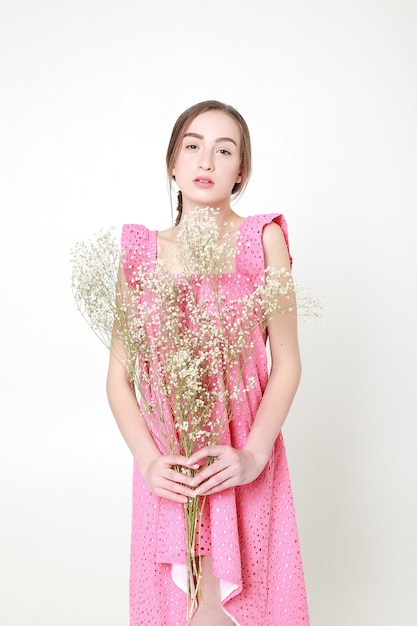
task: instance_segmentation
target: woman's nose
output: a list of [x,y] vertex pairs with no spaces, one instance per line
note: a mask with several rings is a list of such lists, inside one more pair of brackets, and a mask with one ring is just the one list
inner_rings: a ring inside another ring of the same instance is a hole
[[213,164],[213,162],[211,158],[208,154],[202,154],[200,160],[199,167],[205,171],[211,171],[214,169]]

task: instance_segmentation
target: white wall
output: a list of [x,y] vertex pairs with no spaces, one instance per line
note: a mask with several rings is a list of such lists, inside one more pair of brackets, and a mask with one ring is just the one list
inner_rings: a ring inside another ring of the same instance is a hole
[[313,626],[414,626],[416,622],[416,365],[415,294],[417,95],[416,3],[412,0],[284,1],[259,0],[248,7],[240,0],[202,2],[157,0],[2,0],[0,7],[0,140],[2,292],[2,394],[0,446],[0,554],[1,580],[0,623],[9,626],[110,626],[128,624],[127,603],[131,460],[106,404],[104,389],[107,354],[75,310],[70,289],[69,248],[103,227],[137,220],[156,228],[169,225],[170,213],[164,170],[164,154],[172,124],[183,108],[210,97],[230,102],[244,114],[253,133],[254,178],[236,209],[243,214],[281,210],[289,222],[296,278],[329,301],[328,320],[318,328],[309,322],[300,328],[305,376],[285,430],[299,522]]

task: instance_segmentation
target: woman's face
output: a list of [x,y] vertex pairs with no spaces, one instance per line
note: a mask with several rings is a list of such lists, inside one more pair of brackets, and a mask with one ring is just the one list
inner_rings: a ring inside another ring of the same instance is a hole
[[172,172],[177,184],[183,195],[183,207],[191,209],[195,207],[229,208],[230,204],[230,197],[234,184],[241,181],[240,145],[241,143],[240,130],[233,118],[221,111],[207,111],[199,115],[190,123],[181,141],[179,152]]

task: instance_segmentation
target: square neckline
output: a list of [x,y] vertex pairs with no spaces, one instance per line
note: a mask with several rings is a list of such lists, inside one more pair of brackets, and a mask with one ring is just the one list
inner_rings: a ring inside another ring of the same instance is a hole
[[[217,276],[226,276],[230,277],[241,273],[238,269],[238,260],[240,256],[237,249],[236,243],[241,235],[244,227],[251,216],[244,216],[238,228],[236,233],[235,252],[235,267],[234,271],[228,272],[219,272],[212,275]],[[149,231],[152,236],[152,254],[154,266],[158,260],[157,248],[158,244],[158,235],[161,231],[155,230]],[[174,277],[190,276],[184,273],[174,273],[174,272],[170,274]]]

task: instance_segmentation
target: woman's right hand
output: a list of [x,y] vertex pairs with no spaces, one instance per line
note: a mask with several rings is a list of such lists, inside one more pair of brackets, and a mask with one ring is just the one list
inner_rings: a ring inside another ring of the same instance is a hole
[[180,503],[186,503],[189,497],[195,497],[195,491],[189,487],[192,479],[191,470],[198,469],[199,465],[190,467],[187,463],[187,458],[180,455],[161,455],[150,462],[143,476],[147,487],[150,492],[155,495],[166,498],[172,501]]

